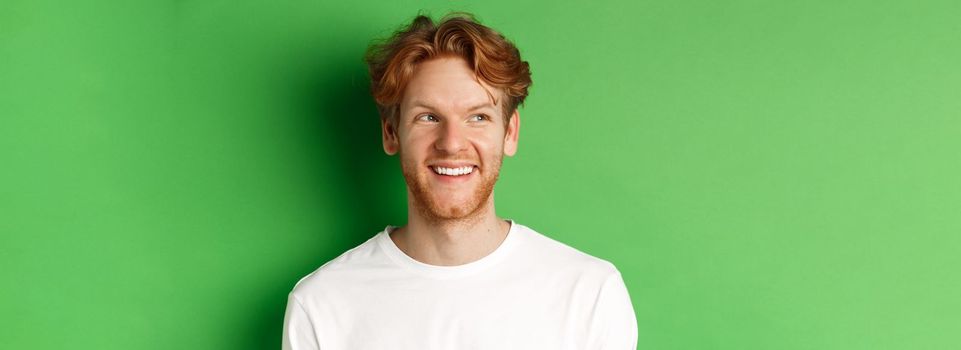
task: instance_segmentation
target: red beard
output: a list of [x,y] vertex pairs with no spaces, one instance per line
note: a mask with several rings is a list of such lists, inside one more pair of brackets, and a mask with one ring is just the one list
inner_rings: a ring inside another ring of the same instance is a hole
[[[406,161],[401,157],[402,172],[415,205],[422,216],[430,222],[470,219],[478,215],[487,204],[499,175],[499,171],[502,163],[502,157],[497,157],[497,164],[488,171],[481,171],[480,183],[467,200],[445,206],[436,200],[437,193],[431,193],[430,176],[434,176],[433,170],[423,165]],[[475,172],[480,170],[475,168]]]

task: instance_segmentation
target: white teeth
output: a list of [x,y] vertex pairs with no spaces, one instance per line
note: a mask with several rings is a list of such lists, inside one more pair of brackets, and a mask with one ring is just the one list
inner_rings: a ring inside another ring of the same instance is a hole
[[449,168],[434,166],[430,168],[432,168],[436,173],[445,175],[454,176],[458,176],[472,173],[473,169],[473,166],[468,166],[457,168]]

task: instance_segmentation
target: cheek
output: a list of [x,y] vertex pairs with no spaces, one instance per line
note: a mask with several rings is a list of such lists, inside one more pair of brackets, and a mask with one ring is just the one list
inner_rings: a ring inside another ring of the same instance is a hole
[[499,160],[503,155],[503,142],[496,142],[489,140],[483,143],[477,143],[475,147],[476,147],[479,153],[479,156],[483,158],[487,162],[493,162]]
[[407,148],[402,148],[400,152],[400,162],[411,171],[417,172],[426,171],[425,163],[428,159],[433,157],[429,149],[429,145],[409,143],[404,145]]
[[480,129],[471,135],[471,140],[477,149],[489,150],[500,149],[503,145],[505,134],[500,132],[491,132],[491,129]]
[[423,133],[408,133],[406,134],[401,134],[399,138],[398,137],[399,148],[404,151],[410,156],[413,156],[417,154],[423,153],[427,146],[426,146],[429,135],[423,135]]

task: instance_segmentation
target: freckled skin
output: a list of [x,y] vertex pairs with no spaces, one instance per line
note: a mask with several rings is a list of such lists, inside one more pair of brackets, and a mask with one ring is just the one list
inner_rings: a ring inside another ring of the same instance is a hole
[[[384,122],[384,149],[389,154],[399,153],[402,170],[413,206],[428,222],[459,221],[471,222],[480,219],[493,205],[493,190],[498,177],[504,155],[513,155],[516,151],[516,136],[519,120],[516,111],[512,114],[512,128],[506,128],[502,105],[505,101],[503,92],[478,80],[466,62],[462,58],[451,57],[431,59],[418,65],[401,101],[396,129]],[[442,183],[428,165],[438,161],[465,162],[478,165],[468,182]],[[474,117],[481,113],[488,118]],[[486,104],[480,108],[471,108]]]

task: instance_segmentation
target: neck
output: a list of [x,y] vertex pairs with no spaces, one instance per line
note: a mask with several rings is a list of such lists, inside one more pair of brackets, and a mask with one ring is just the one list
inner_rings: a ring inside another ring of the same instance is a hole
[[403,252],[415,260],[431,265],[444,266],[453,266],[466,264],[481,259],[497,249],[507,236],[510,226],[508,222],[496,216],[493,203],[493,192],[481,209],[468,217],[456,219],[446,219],[430,218],[423,216],[411,199],[408,200],[408,224],[391,232],[390,237]]

